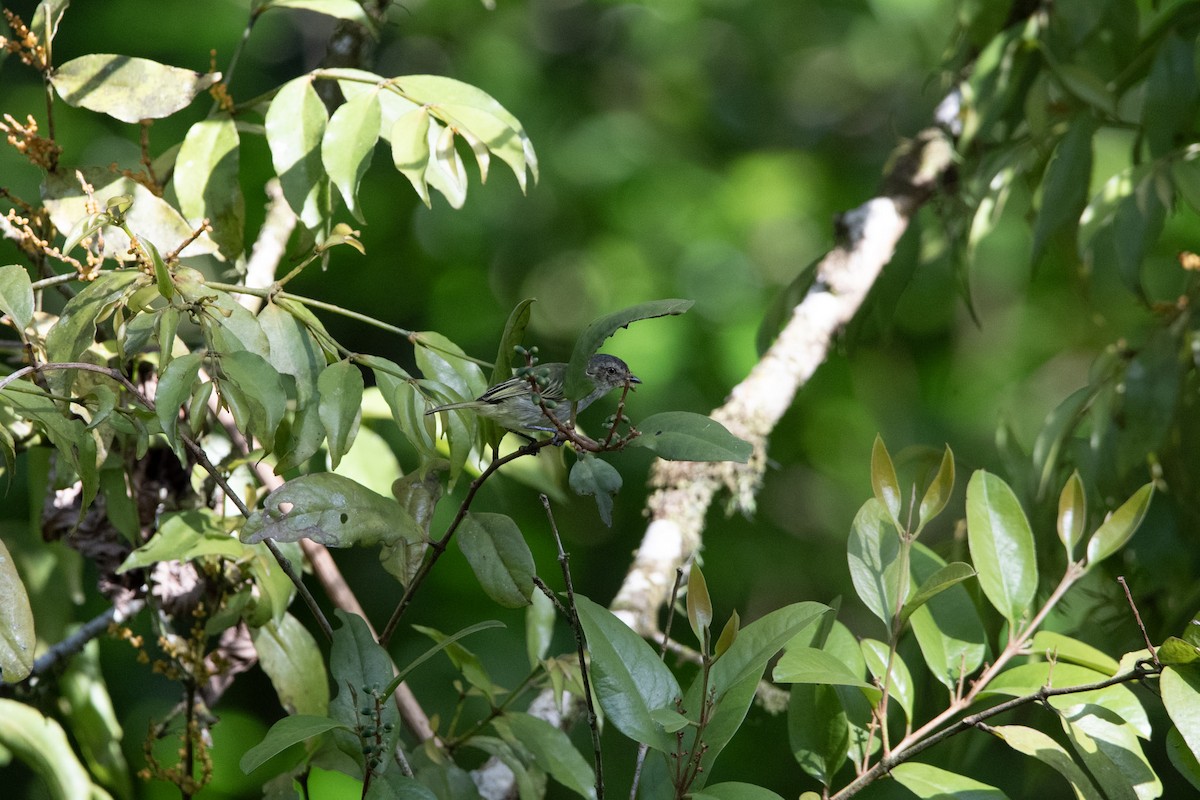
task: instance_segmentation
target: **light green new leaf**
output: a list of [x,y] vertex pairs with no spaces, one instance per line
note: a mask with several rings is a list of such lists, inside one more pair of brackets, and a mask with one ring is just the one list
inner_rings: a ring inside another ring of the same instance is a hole
[[534,585],[533,580],[536,568],[532,554],[515,522],[505,515],[490,513],[468,513],[464,518],[457,536],[458,543],[482,587],[491,599],[507,608],[518,608],[529,604]]
[[606,609],[577,594],[576,600],[579,619],[584,630],[591,659],[593,689],[609,721],[628,738],[665,753],[673,752],[675,741],[651,716],[651,712],[666,708],[672,709],[683,696],[676,679],[648,643]]
[[178,154],[173,179],[180,210],[189,221],[197,225],[202,219],[208,219],[213,229],[210,235],[225,259],[233,262],[243,253],[244,245],[245,205],[239,178],[240,141],[236,125],[230,114],[221,113],[196,123],[189,129]]
[[118,575],[133,569],[150,566],[161,561],[184,561],[208,555],[216,555],[235,560],[247,556],[249,552],[248,548],[231,535],[221,519],[211,509],[198,509],[182,512],[164,514],[160,521],[158,533],[145,544],[133,551],[117,569]]
[[22,332],[32,321],[34,306],[34,297],[28,273],[23,266],[14,264],[0,267],[0,312],[9,316],[15,329]]
[[240,760],[239,765],[243,772],[249,774],[272,758],[293,745],[335,729],[352,730],[349,726],[326,716],[303,714],[286,716],[274,723],[260,743],[247,750]]
[[918,518],[918,530],[922,530],[926,524],[942,512],[950,498],[955,478],[955,468],[953,452],[947,444],[937,473],[924,494],[919,507]]
[[330,365],[321,372],[317,381],[320,398],[319,417],[327,433],[329,454],[332,466],[336,470],[341,458],[351,447],[361,412],[361,404],[364,387],[363,377],[358,367],[347,359]]
[[902,601],[899,596],[901,579],[900,541],[890,514],[877,499],[871,498],[865,502],[854,519],[847,545],[849,567],[854,587],[863,603],[890,629]]
[[321,143],[321,155],[325,170],[338,188],[350,212],[361,222],[365,222],[358,205],[357,192],[359,182],[369,166],[380,131],[381,112],[378,100],[378,91],[370,91],[357,96],[349,100],[335,111],[330,119]]
[[430,150],[429,134],[430,126],[430,118],[428,110],[423,107],[418,107],[399,117],[391,126],[389,135],[393,162],[397,170],[408,179],[425,205],[431,207],[426,175],[429,166]]
[[636,321],[685,313],[695,302],[689,300],[669,299],[643,303],[611,313],[592,322],[576,339],[564,384],[565,397],[571,400],[581,399],[591,391],[592,385],[586,374],[587,365],[592,355],[596,353],[607,339],[617,331]]
[[697,563],[693,562],[689,570],[687,585],[686,608],[688,620],[693,632],[704,651],[707,652],[707,638],[706,633],[710,627],[713,613],[710,595],[701,569]]
[[1060,495],[1057,522],[1057,530],[1060,540],[1064,546],[1068,559],[1074,559],[1074,547],[1082,537],[1086,520],[1086,494],[1077,470],[1071,474]]
[[148,59],[112,54],[89,54],[69,61],[56,68],[50,75],[50,82],[66,104],[107,114],[127,123],[137,123],[144,119],[156,119],[166,117],[188,106],[196,95],[206,90],[221,78],[220,73],[201,73],[162,64]]
[[978,573],[981,588],[988,599],[1014,629],[1031,604],[1037,585],[1037,565],[1032,532],[1027,519],[1014,493],[1001,478],[980,469],[972,476],[967,489],[967,508],[968,542],[974,566]]
[[1065,749],[1049,736],[1035,729],[1018,725],[1001,725],[993,727],[990,732],[997,736],[1017,752],[1036,758],[1057,771],[1068,781],[1077,800],[1104,800],[1085,773]]
[[265,130],[274,168],[280,180],[284,196],[295,213],[310,230],[317,228],[328,213],[328,183],[321,156],[321,146],[328,122],[328,112],[314,88],[312,75],[304,75],[283,85],[272,100],[265,116]]
[[329,697],[328,676],[320,648],[307,628],[288,612],[277,623],[273,621],[251,631],[260,666],[269,678],[277,693],[282,707],[291,715],[304,714],[323,715],[328,712]]
[[32,670],[36,640],[33,617],[27,593],[7,546],[0,539],[0,678],[11,684],[23,680]]
[[896,766],[891,771],[891,775],[898,783],[923,800],[944,800],[948,798],[957,798],[957,800],[1008,800],[1007,796],[999,789],[959,774],[936,767],[915,762],[908,762]]
[[872,449],[870,472],[873,494],[888,512],[898,530],[901,526],[899,520],[902,500],[896,474],[892,460],[881,437],[877,434]]
[[[1066,662],[1033,662],[1010,668],[994,678],[980,694],[980,698],[997,695],[1018,697],[1034,693],[1044,687],[1064,688],[1085,686],[1107,680],[1110,675]],[[1068,709],[1084,703],[1106,708],[1123,719],[1143,738],[1149,738],[1151,731],[1148,715],[1137,697],[1127,685],[1118,684],[1100,688],[1049,697],[1048,702],[1054,709]]]
[[1087,565],[1091,567],[1119,550],[1131,537],[1145,518],[1153,493],[1153,483],[1148,483],[1139,489],[1100,526],[1089,540],[1087,547]]
[[637,426],[640,434],[628,443],[628,447],[639,447],[653,451],[662,459],[684,461],[732,461],[746,464],[753,451],[752,445],[729,432],[723,425],[707,416],[691,412],[671,411],[652,415],[639,422]]
[[[288,542],[306,538],[327,546],[342,547],[359,545],[366,546],[399,540],[419,528],[408,513],[394,500],[377,494],[350,479],[335,473],[314,473],[290,480],[269,494],[264,501],[264,509],[253,513],[241,531],[242,541],[251,544],[270,538]],[[285,504],[292,506],[285,513],[280,507]]]
[[1116,660],[1099,650],[1071,637],[1055,632],[1041,630],[1036,633],[1029,647],[1032,653],[1045,658],[1079,665],[1112,676],[1117,674],[1120,665]]

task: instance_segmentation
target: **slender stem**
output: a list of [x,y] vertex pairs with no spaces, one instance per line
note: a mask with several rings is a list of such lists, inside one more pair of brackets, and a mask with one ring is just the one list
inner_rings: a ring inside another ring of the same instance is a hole
[[548,497],[540,493],[539,498],[546,512],[557,549],[567,595],[569,618],[576,640],[583,692],[588,714],[588,722],[592,740],[595,770],[595,783],[596,797],[601,800],[605,797],[601,744],[598,719],[594,706],[586,657],[587,648],[585,635],[578,615],[569,566],[569,556],[564,550]]
[[35,292],[61,284],[70,282],[79,278],[78,272],[68,272],[41,279],[31,283],[31,289]]
[[264,298],[276,297],[293,300],[307,306],[331,312],[404,337],[412,337],[418,335],[413,332],[381,321],[367,315],[344,308],[334,304],[302,296],[280,291],[276,286],[266,287],[252,287],[207,280],[206,285],[219,291],[256,296]]

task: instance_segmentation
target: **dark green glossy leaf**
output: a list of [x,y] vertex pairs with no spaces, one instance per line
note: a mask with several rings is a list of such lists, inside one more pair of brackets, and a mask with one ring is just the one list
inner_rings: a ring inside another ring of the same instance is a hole
[[980,469],[972,476],[967,489],[968,544],[981,587],[986,597],[1014,629],[1028,610],[1037,587],[1037,566],[1032,532],[1027,519],[1013,491],[1001,478]]
[[534,585],[532,580],[536,570],[532,554],[515,522],[505,515],[488,513],[469,513],[464,518],[457,535],[458,543],[485,591],[492,600],[507,608],[522,607],[529,604]]
[[155,401],[155,410],[162,432],[182,463],[185,459],[182,444],[178,438],[177,429],[180,408],[189,397],[196,382],[203,359],[203,353],[193,352],[172,360],[160,374]]
[[1066,134],[1060,141],[1046,172],[1042,186],[1042,197],[1034,229],[1031,262],[1036,266],[1045,252],[1050,239],[1063,232],[1072,243],[1082,213],[1088,201],[1092,161],[1092,138],[1096,129],[1096,123],[1090,114],[1083,113],[1076,116]]
[[[987,651],[985,631],[971,596],[962,584],[954,584],[947,587],[912,612],[909,620],[924,658],[934,677],[952,692],[983,663]],[[910,553],[911,569],[914,579],[923,586],[948,565],[931,550],[917,542]]]
[[269,344],[270,363],[280,374],[291,375],[295,380],[298,406],[306,406],[317,393],[317,377],[325,367],[325,359],[313,337],[301,321],[276,303],[267,303],[257,316],[258,323]]
[[788,648],[775,667],[771,678],[777,682],[851,686],[860,689],[873,703],[878,701],[883,694],[880,690],[857,675],[840,659],[823,650],[808,647]]
[[225,259],[233,262],[242,254],[244,246],[245,205],[239,178],[239,162],[240,142],[236,124],[230,115],[221,113],[196,123],[189,129],[178,154],[173,180],[181,212],[188,220],[197,225],[203,219],[208,219],[213,229],[210,235]]
[[1095,779],[1109,800],[1135,800],[1163,796],[1163,786],[1143,752],[1137,731],[1117,714],[1099,705],[1084,703],[1068,707],[1060,717],[1061,723],[1079,759]]
[[881,437],[877,434],[873,444],[870,469],[872,489],[875,497],[888,512],[898,530],[901,526],[899,521],[902,501],[896,474],[892,460]]
[[1154,158],[1163,157],[1178,146],[1177,136],[1190,130],[1195,112],[1198,91],[1196,69],[1194,36],[1183,37],[1177,30],[1170,30],[1160,43],[1146,81],[1141,120],[1150,154]]
[[726,782],[705,787],[699,791],[690,792],[688,796],[694,800],[783,800],[781,796],[770,790],[756,785],[742,782]]
[[66,104],[107,114],[127,123],[166,117],[188,106],[196,95],[212,86],[220,77],[220,73],[205,74],[166,65],[143,58],[109,54],[89,54],[69,61],[56,68],[50,75],[50,82]]
[[555,780],[585,798],[596,798],[594,773],[591,763],[585,759],[563,730],[539,718],[523,713],[515,712],[506,714],[501,718],[510,729],[517,740],[533,754],[535,763]]
[[828,787],[845,762],[849,747],[849,724],[838,694],[831,686],[821,684],[797,683],[791,686],[787,716],[789,742],[793,756],[804,771],[813,778]]
[[607,462],[588,453],[582,453],[571,469],[569,476],[569,484],[572,490],[580,495],[595,497],[601,519],[605,525],[611,526],[613,499],[622,486],[622,479],[619,472]]
[[1147,173],[1145,177],[1134,185],[1133,190],[1118,203],[1112,220],[1112,237],[1116,266],[1121,277],[1131,290],[1141,293],[1141,268],[1146,255],[1157,242],[1162,231],[1173,193],[1169,177],[1164,171],[1155,169]]
[[641,447],[653,451],[661,458],[668,460],[693,461],[733,461],[746,464],[753,451],[752,445],[729,432],[723,425],[707,416],[690,412],[674,411],[655,414],[639,422],[637,426],[641,434],[629,442],[628,447]]
[[273,450],[276,433],[286,411],[287,395],[281,376],[262,356],[247,350],[239,350],[223,354],[219,361],[220,369],[224,376],[218,387],[223,398],[228,400],[233,393],[229,391],[231,383],[245,403],[248,416],[248,427],[242,429],[255,435],[268,451]]
[[1185,777],[1194,788],[1200,791],[1200,762],[1194,752],[1190,749],[1177,728],[1171,727],[1166,736],[1166,749],[1169,759],[1178,772]]
[[683,695],[674,677],[649,644],[608,611],[584,597],[576,595],[576,601],[579,618],[586,635],[588,649],[591,655],[592,685],[608,720],[622,733],[633,740],[665,753],[673,752],[675,742],[651,716],[651,712],[661,709],[674,709]]
[[[340,623],[334,631],[329,661],[330,672],[334,679],[336,693],[330,703],[330,718],[357,732],[364,726],[399,725],[399,714],[395,703],[385,701],[383,690],[393,678],[393,664],[389,655],[377,642],[366,622],[357,615],[339,609],[334,612]],[[371,709],[368,713],[363,714],[363,709]]]
[[588,394],[592,387],[585,373],[589,358],[599,350],[603,343],[618,330],[636,321],[684,313],[694,304],[691,300],[670,299],[644,303],[614,312],[592,322],[577,339],[571,357],[565,382],[565,394],[568,399],[577,400]]
[[338,728],[350,730],[348,726],[329,717],[305,714],[285,717],[274,723],[262,741],[244,753],[239,763],[240,768],[247,774],[253,771],[270,759],[293,745]]

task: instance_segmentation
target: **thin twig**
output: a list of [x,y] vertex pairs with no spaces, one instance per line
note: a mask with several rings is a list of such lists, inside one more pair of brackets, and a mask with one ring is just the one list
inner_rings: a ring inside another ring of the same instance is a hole
[[88,642],[105,633],[111,624],[123,622],[137,615],[146,605],[145,599],[136,598],[122,604],[115,604],[80,627],[67,637],[56,644],[35,660],[30,673],[21,683],[27,683],[50,671],[60,662],[80,652]]
[[1156,664],[1159,664],[1156,648],[1152,643],[1131,593],[1124,576],[1119,576],[1117,579],[1124,591],[1138,627],[1142,634],[1147,648]]
[[586,656],[586,639],[578,615],[569,567],[569,556],[564,550],[548,497],[544,494],[539,494],[539,498],[546,512],[557,549],[567,595],[568,617],[575,635],[581,675],[583,693],[588,713],[588,722],[592,740],[594,755],[596,797],[601,800],[605,797],[601,745],[598,719],[593,702]]

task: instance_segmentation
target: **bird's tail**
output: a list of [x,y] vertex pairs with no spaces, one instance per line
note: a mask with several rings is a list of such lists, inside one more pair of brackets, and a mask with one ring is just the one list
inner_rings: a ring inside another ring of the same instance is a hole
[[449,411],[470,408],[474,408],[479,405],[479,401],[473,400],[440,405],[426,411],[424,415],[430,415],[445,411]]

